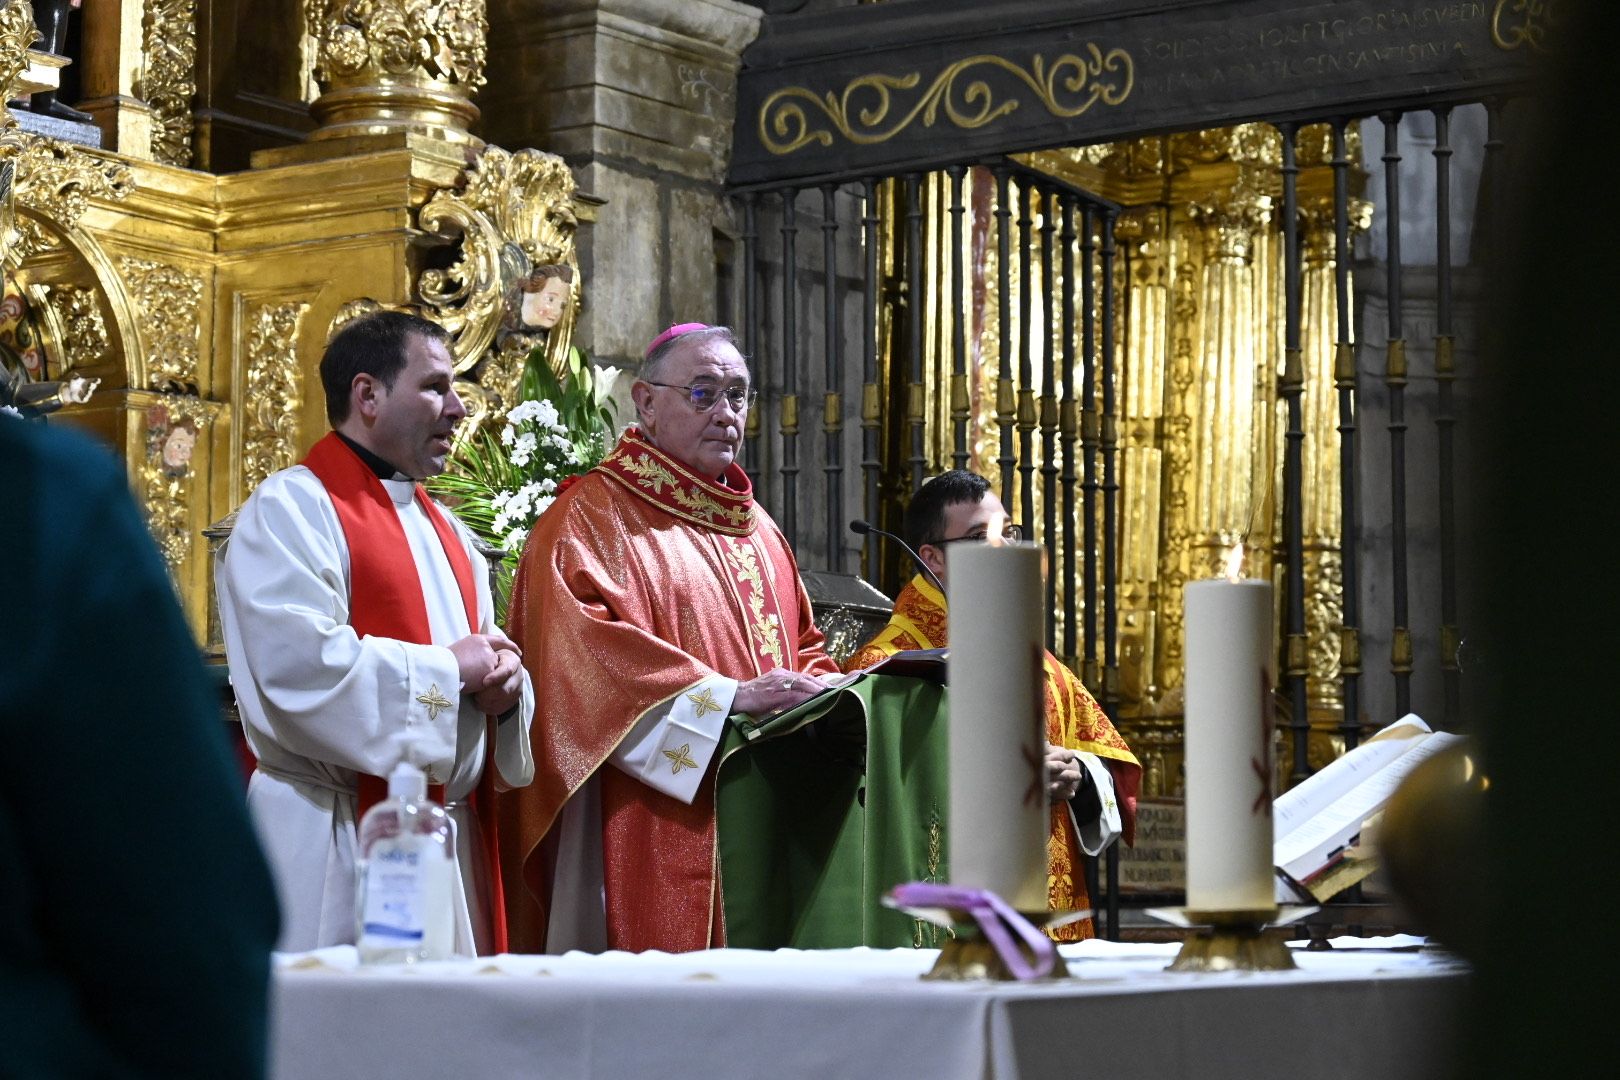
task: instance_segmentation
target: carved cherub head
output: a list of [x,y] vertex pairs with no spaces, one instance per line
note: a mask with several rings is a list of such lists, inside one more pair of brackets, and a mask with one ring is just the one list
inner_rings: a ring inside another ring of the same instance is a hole
[[564,264],[544,264],[534,268],[519,282],[513,310],[510,314],[512,328],[521,332],[533,332],[552,329],[565,315],[570,300],[574,273],[572,268]]

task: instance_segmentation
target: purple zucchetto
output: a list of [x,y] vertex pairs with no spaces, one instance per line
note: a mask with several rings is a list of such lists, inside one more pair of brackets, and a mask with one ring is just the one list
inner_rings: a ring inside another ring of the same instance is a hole
[[709,325],[698,322],[691,322],[672,325],[656,337],[647,348],[643,359],[650,358],[660,347],[675,338],[693,332],[711,329]]

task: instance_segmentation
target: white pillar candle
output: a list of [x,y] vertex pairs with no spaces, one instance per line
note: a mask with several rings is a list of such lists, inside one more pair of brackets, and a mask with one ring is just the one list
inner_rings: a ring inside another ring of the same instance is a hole
[[1041,549],[1032,545],[954,545],[948,554],[950,723],[949,850],[951,884],[991,890],[1021,911],[1045,911],[1048,906],[1046,842],[1050,819],[1044,765],[1046,743],[1042,632]]
[[1250,579],[1193,581],[1185,587],[1185,754],[1187,907],[1198,911],[1268,910],[1275,907],[1273,877],[1273,825],[1271,813],[1271,688],[1274,682],[1273,589],[1268,581]]

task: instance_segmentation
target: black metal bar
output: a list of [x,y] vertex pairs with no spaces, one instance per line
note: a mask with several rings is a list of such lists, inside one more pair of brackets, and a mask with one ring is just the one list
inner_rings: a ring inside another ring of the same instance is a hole
[[1507,240],[1505,211],[1506,207],[1506,166],[1502,133],[1505,105],[1501,98],[1487,100],[1487,136],[1484,146],[1484,171],[1488,183],[1487,224],[1484,237],[1489,243],[1491,257],[1499,262],[1505,255],[1504,246]]
[[1033,291],[1031,277],[1034,234],[1031,204],[1035,191],[1032,184],[1025,178],[1019,182],[1019,305],[1020,309],[1018,385],[1016,425],[1018,436],[1019,501],[1016,510],[1010,502],[1006,508],[1033,531],[1034,478],[1034,436],[1036,420],[1032,370],[1032,343]]
[[1000,494],[1003,504],[1009,508],[1013,505],[1015,456],[1014,451],[1012,359],[1010,347],[1011,239],[1010,165],[999,163],[991,168],[997,184],[997,203],[995,214],[997,222],[998,268],[999,375],[997,387],[996,414],[1000,436]]
[[[1041,197],[1042,235],[1042,293],[1044,309],[1043,319],[1040,424],[1042,439],[1042,526],[1040,540],[1051,563],[1057,536],[1057,459],[1058,413],[1056,397],[1056,372],[1057,360],[1052,347],[1057,316],[1056,307],[1058,288],[1054,275],[1054,261],[1059,201],[1057,194],[1043,191]],[[1047,648],[1054,651],[1057,617],[1057,569],[1050,565],[1045,582],[1045,639]]]
[[1442,727],[1455,731],[1460,715],[1460,671],[1457,654],[1460,637],[1457,618],[1454,465],[1454,384],[1456,376],[1452,314],[1452,268],[1450,222],[1450,159],[1449,130],[1450,108],[1435,110],[1435,147],[1437,208],[1436,241],[1437,294],[1435,352],[1437,387],[1436,427],[1438,440],[1441,614],[1440,641],[1443,696]]
[[1044,188],[1050,193],[1064,193],[1074,196],[1080,203],[1089,204],[1097,211],[1110,211],[1123,214],[1124,206],[1071,183],[1056,175],[1034,169],[1011,157],[991,158],[988,164],[1003,163],[1010,168],[1013,177]]
[[838,574],[843,568],[843,537],[847,535],[842,518],[843,505],[842,490],[843,459],[842,448],[843,417],[841,392],[843,372],[841,345],[842,341],[837,288],[837,187],[829,185],[822,188],[823,199],[824,319],[826,394],[824,401],[825,466],[826,500],[825,528],[827,569]]
[[1304,376],[1301,343],[1301,290],[1302,274],[1297,195],[1298,169],[1295,146],[1296,125],[1285,123],[1277,126],[1282,138],[1281,176],[1283,188],[1282,224],[1283,228],[1285,312],[1284,341],[1284,367],[1278,390],[1285,403],[1287,417],[1283,469],[1283,495],[1286,625],[1282,668],[1291,709],[1290,723],[1293,739],[1293,765],[1290,782],[1296,784],[1309,776],[1308,749],[1310,727],[1306,689],[1307,659],[1305,624],[1303,514],[1303,402]]
[[[1102,213],[1101,394],[1101,434],[1103,517],[1103,690],[1101,704],[1112,722],[1119,723],[1119,670],[1117,642],[1118,564],[1118,499],[1120,488],[1116,472],[1119,434],[1115,372],[1115,272],[1117,211],[1109,209]],[[1119,941],[1118,847],[1117,840],[1106,851],[1107,876],[1110,884],[1107,902],[1107,938]]]
[[782,449],[781,463],[778,470],[782,481],[780,526],[790,545],[797,545],[797,481],[799,472],[797,438],[798,434],[796,284],[796,190],[789,188],[781,192],[782,214],[781,230],[783,245],[782,278],[782,396],[779,419]]
[[[741,330],[744,350],[753,367],[752,376],[757,386],[764,383],[762,370],[763,358],[760,354],[757,246],[757,193],[749,192],[740,196],[743,213],[742,248],[744,310]],[[759,440],[760,425],[759,409],[751,409],[745,426],[745,471],[758,495],[760,477]]]
[[1083,330],[1082,371],[1080,403],[1082,475],[1082,541],[1084,566],[1083,661],[1083,680],[1094,695],[1101,697],[1101,673],[1098,633],[1098,548],[1096,532],[1099,483],[1097,472],[1100,432],[1096,402],[1097,348],[1095,260],[1096,254],[1095,232],[1099,213],[1087,203],[1083,218],[1081,279]]
[[[877,322],[879,279],[877,181],[869,178],[863,182],[864,313],[863,326],[863,391],[862,408],[864,511],[867,521],[878,521],[880,472],[879,443],[882,413],[877,371]],[[869,580],[876,579],[880,565],[877,545],[868,543],[863,550],[863,574]]]
[[1116,717],[1118,707],[1117,604],[1118,562],[1118,499],[1120,488],[1116,472],[1119,434],[1115,370],[1115,303],[1116,213],[1106,210],[1102,213],[1102,278],[1100,379],[1101,385],[1101,444],[1103,524],[1102,582],[1103,586],[1102,628],[1104,671],[1102,704],[1111,717]]
[[1334,150],[1335,304],[1337,328],[1334,369],[1339,411],[1341,533],[1341,604],[1342,620],[1340,658],[1343,711],[1339,729],[1347,750],[1358,746],[1361,730],[1359,698],[1361,668],[1359,626],[1359,560],[1356,480],[1357,442],[1357,375],[1355,349],[1351,338],[1350,278],[1352,257],[1349,240],[1349,155],[1345,121],[1334,124]]
[[951,259],[953,296],[950,303],[953,323],[953,361],[950,403],[953,426],[953,467],[964,471],[969,465],[968,431],[971,407],[967,371],[966,319],[972,300],[971,289],[967,287],[964,247],[964,222],[969,174],[965,166],[957,165],[948,170],[952,194],[951,215],[952,254]]
[[1406,344],[1403,336],[1400,193],[1399,113],[1383,113],[1380,117],[1385,126],[1385,190],[1387,243],[1388,341],[1385,382],[1389,392],[1388,429],[1391,447],[1392,551],[1392,617],[1391,664],[1395,693],[1395,713],[1398,717],[1410,711],[1410,677],[1412,669],[1412,645],[1408,626],[1407,533],[1404,391],[1407,379]]
[[924,378],[923,371],[923,311],[924,303],[922,177],[911,173],[905,179],[907,198],[907,245],[908,293],[907,297],[909,374],[910,380],[907,407],[907,420],[910,426],[910,458],[912,491],[916,492],[923,484],[926,470]]
[[1064,591],[1064,625],[1063,660],[1072,667],[1077,663],[1078,614],[1076,588],[1076,541],[1075,518],[1077,476],[1075,466],[1079,432],[1078,407],[1075,392],[1075,273],[1074,258],[1076,197],[1065,193],[1061,198],[1062,211],[1063,345],[1062,399],[1060,409],[1060,432],[1063,454],[1061,479],[1063,516],[1062,539],[1063,546],[1062,575]]

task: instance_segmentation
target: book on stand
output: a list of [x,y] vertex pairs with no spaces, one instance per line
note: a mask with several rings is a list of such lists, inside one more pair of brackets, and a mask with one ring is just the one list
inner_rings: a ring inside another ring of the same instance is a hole
[[1377,817],[1399,784],[1419,764],[1462,736],[1433,730],[1416,714],[1408,714],[1300,783],[1274,801],[1274,863],[1278,876],[1276,897],[1279,902],[1323,901],[1364,878],[1376,868],[1376,860],[1359,846],[1365,824]]

